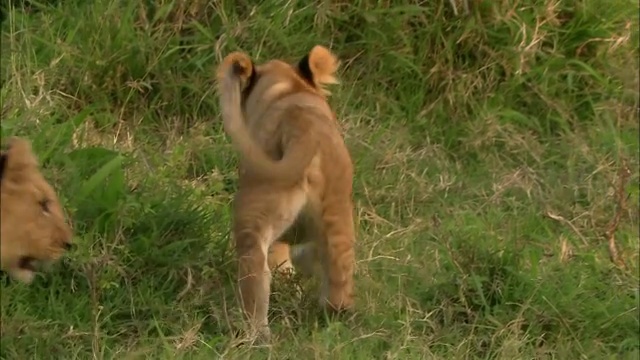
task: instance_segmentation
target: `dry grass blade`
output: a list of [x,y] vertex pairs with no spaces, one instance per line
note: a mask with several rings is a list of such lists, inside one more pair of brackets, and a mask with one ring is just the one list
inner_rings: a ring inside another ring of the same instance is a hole
[[561,246],[560,259],[563,263],[569,260],[574,256],[573,251],[569,242],[565,237],[560,237],[562,238],[561,242]]
[[618,228],[623,213],[627,208],[626,204],[625,187],[631,174],[629,169],[625,160],[623,160],[618,175],[618,180],[615,194],[616,200],[616,209],[613,217],[607,228],[605,235],[608,241],[608,248],[611,261],[619,267],[624,268],[626,267],[624,260],[620,255],[618,247],[616,243],[615,236],[616,231]]
[[547,216],[552,219],[566,224],[575,232],[582,241],[585,246],[588,245],[586,238],[585,238],[574,224],[570,221],[559,215],[553,213],[547,210],[546,215]]

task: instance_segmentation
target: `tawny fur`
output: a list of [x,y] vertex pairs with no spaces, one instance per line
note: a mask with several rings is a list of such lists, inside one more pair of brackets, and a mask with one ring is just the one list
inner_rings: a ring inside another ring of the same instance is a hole
[[355,264],[352,192],[353,166],[333,112],[327,102],[324,85],[338,82],[334,75],[340,63],[329,50],[321,46],[315,46],[299,63],[293,65],[280,60],[272,60],[256,66],[247,54],[237,52],[227,55],[217,70],[218,91],[224,127],[240,157],[239,188],[234,200],[233,232],[239,264],[239,288],[243,308],[252,326],[261,335],[269,337],[267,314],[269,303],[271,271],[276,266],[289,271],[293,266],[305,273],[312,273],[314,264],[320,264],[322,281],[320,302],[327,310],[338,311],[353,308],[353,277]]
[[7,152],[1,153],[0,202],[0,268],[16,280],[29,284],[34,278],[38,265],[55,262],[71,247],[72,233],[66,220],[56,192],[40,172],[37,160],[32,152],[30,144],[25,140],[17,138],[11,138]]

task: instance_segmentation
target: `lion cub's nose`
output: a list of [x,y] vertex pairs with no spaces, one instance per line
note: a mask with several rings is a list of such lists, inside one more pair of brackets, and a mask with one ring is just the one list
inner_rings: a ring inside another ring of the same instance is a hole
[[68,251],[73,249],[74,247],[75,246],[71,243],[67,243],[69,242],[63,244],[63,248]]

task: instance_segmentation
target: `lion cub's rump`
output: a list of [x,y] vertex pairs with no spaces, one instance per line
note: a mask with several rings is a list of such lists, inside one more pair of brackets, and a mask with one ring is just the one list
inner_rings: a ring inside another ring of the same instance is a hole
[[[333,113],[326,100],[328,93],[324,88],[326,84],[337,83],[335,75],[339,62],[329,50],[321,46],[316,46],[296,64],[273,59],[257,66],[245,53],[235,52],[225,57],[218,69],[218,90],[224,127],[240,157],[239,188],[234,200],[233,232],[239,263],[239,285],[243,308],[254,328],[264,335],[269,335],[267,316],[270,290],[270,265],[282,263],[288,268],[292,264],[317,261],[321,264],[322,288],[319,302],[328,309],[337,311],[353,307],[353,277],[355,262],[354,248],[355,234],[353,220],[352,189],[353,165]],[[303,243],[295,252],[298,258],[291,259],[283,236],[294,224],[304,230]]]
[[30,144],[25,140],[13,137],[9,142],[7,151],[0,153],[0,268],[16,280],[29,284],[34,278],[38,265],[42,262],[50,262],[58,260],[71,245],[72,235],[71,230],[65,219],[64,214],[56,193],[40,172],[36,157],[32,152]]

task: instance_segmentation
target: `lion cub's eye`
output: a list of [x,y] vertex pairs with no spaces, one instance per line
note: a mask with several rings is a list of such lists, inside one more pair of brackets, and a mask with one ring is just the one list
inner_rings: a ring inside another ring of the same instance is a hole
[[50,212],[49,205],[49,201],[48,199],[44,199],[39,201],[39,204],[41,208],[44,213],[48,213]]

